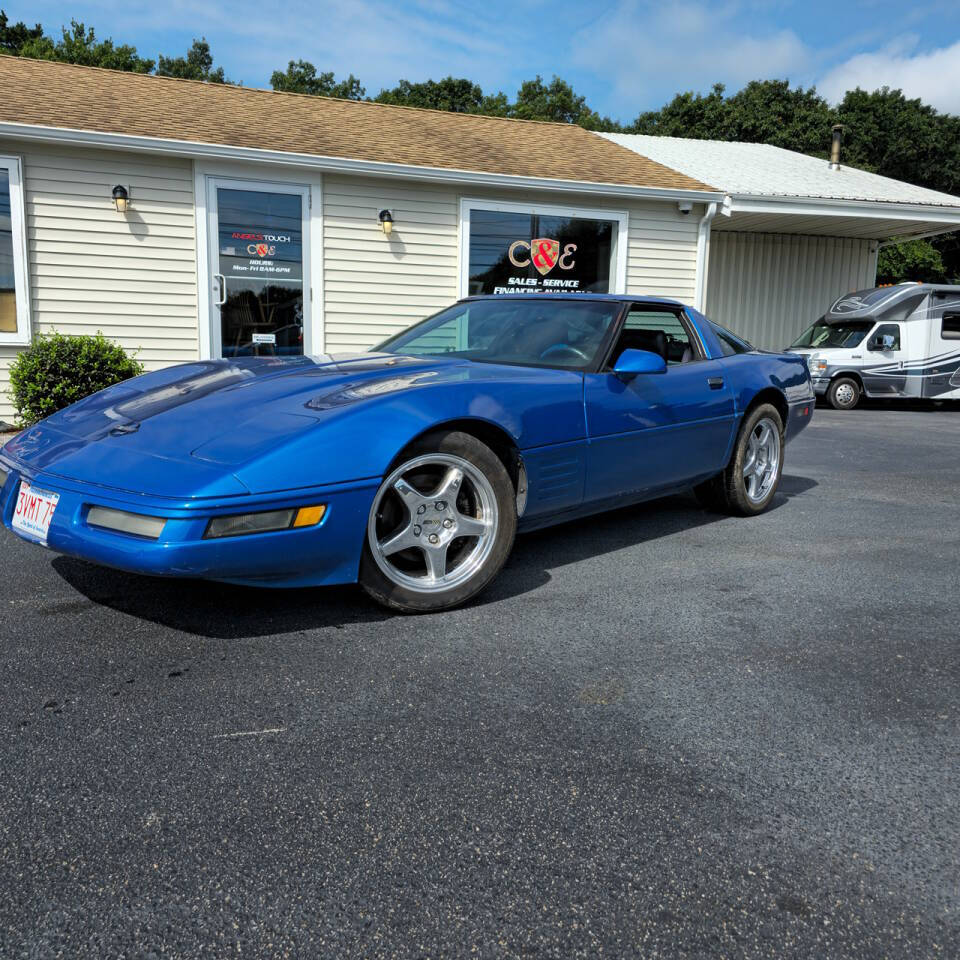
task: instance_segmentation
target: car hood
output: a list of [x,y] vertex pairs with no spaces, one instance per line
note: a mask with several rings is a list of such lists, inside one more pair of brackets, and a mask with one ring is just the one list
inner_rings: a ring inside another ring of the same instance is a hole
[[[238,468],[321,424],[342,409],[371,398],[433,384],[494,375],[494,369],[457,359],[404,357],[385,354],[347,354],[334,356],[203,361],[169,368],[126,381],[68,407],[10,441],[2,452],[31,471],[143,494],[184,499],[241,495],[250,491],[237,474]],[[499,376],[511,376],[510,368],[496,368]]]

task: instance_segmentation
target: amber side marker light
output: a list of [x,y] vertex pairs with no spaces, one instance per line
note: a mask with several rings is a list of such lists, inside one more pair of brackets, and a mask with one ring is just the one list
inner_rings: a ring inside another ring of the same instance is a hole
[[291,508],[211,518],[204,535],[205,538],[222,538],[308,527],[317,525],[325,514],[326,505],[314,505],[298,508]]
[[320,522],[324,515],[326,507],[322,505],[303,507],[298,510],[293,524],[294,528],[313,526]]

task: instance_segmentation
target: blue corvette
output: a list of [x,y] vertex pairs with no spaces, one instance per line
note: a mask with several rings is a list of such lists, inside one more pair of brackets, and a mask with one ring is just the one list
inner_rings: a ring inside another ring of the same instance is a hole
[[16,436],[0,450],[0,506],[4,524],[16,534],[60,552],[133,572],[271,586],[338,584],[359,581],[377,601],[410,612],[447,609],[477,594],[496,576],[510,553],[516,532],[692,487],[706,506],[748,516],[764,511],[774,497],[782,471],[784,444],[804,428],[813,412],[815,394],[802,356],[761,353],[691,308],[663,299],[591,295],[520,295],[467,298],[361,355],[203,361],[150,373],[95,394]]

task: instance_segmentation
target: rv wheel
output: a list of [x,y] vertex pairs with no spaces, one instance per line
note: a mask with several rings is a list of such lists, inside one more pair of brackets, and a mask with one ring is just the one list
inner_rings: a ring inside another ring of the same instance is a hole
[[861,393],[859,385],[852,377],[839,377],[832,382],[827,393],[827,400],[834,409],[843,410],[853,409],[858,404]]

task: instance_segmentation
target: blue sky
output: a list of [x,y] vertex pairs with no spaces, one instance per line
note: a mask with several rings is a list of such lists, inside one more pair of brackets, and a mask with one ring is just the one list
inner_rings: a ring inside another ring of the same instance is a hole
[[268,86],[271,71],[301,57],[339,76],[354,72],[371,94],[402,79],[419,80],[452,75],[472,78],[487,91],[513,94],[522,79],[560,74],[598,110],[621,120],[632,120],[640,110],[656,108],[680,90],[706,91],[718,80],[734,91],[751,78],[785,78],[804,85],[815,84],[832,101],[850,87],[898,86],[943,110],[960,113],[960,8],[959,0],[792,2],[733,1],[724,3],[617,0],[578,3],[565,0],[484,0],[472,3],[443,0],[285,0],[280,4],[234,0],[227,3],[128,0],[124,3],[31,1],[2,4],[11,20],[41,21],[49,33],[74,17],[97,29],[97,35],[135,44],[142,56],[183,53],[194,37],[205,36],[229,77],[251,86]]

